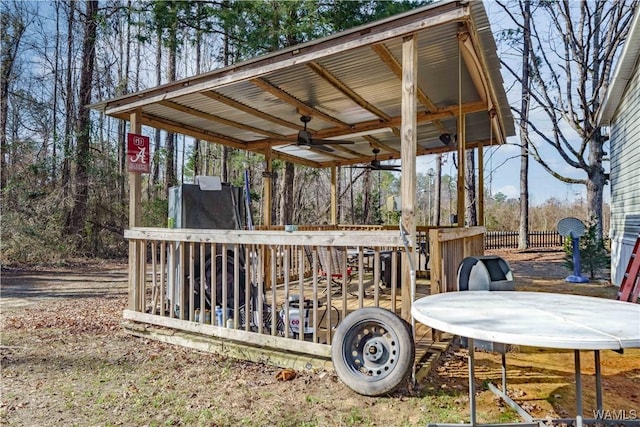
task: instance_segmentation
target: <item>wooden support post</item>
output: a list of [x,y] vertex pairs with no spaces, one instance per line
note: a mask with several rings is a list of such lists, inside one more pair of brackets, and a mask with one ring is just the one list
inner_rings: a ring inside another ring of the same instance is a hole
[[485,200],[484,195],[484,146],[480,143],[477,148],[478,157],[478,195],[477,199],[478,213],[478,226],[484,226],[485,219],[484,214],[484,204]]
[[415,216],[416,181],[416,164],[417,142],[416,130],[417,124],[417,41],[415,36],[404,37],[402,51],[402,90],[401,113],[402,120],[401,129],[401,162],[403,169],[401,180],[401,193],[402,213],[401,220],[410,242],[409,251],[404,258],[402,264],[401,314],[402,318],[409,321],[411,316],[410,312],[412,303],[411,298],[410,271],[409,256],[413,260],[412,264],[416,266],[415,259],[416,229]]
[[[265,174],[263,178],[264,197],[263,202],[263,224],[268,230],[272,225],[272,201],[273,179],[272,175],[273,171],[273,165],[271,156],[272,152],[270,147],[268,147],[265,152]],[[266,289],[271,289],[272,285],[271,265],[270,258],[271,253],[267,248],[267,246],[262,246],[261,251],[261,258],[263,261],[263,269],[264,285]]]
[[337,173],[336,166],[331,166],[331,192],[330,196],[331,202],[331,224],[337,227],[338,223],[338,211],[337,207],[338,203],[337,186]]
[[466,146],[465,119],[465,115],[461,114],[458,118],[458,131],[457,144],[458,163],[457,186],[457,227],[464,227],[465,223],[465,172]]
[[[136,310],[142,305],[142,299],[144,296],[140,294],[141,284],[140,259],[139,247],[137,241],[129,241],[129,298],[128,305],[129,309]],[[141,222],[141,173],[128,172],[129,184],[129,228],[140,226]],[[130,132],[136,134],[141,134],[141,124],[139,119],[141,114],[141,109],[136,109],[130,116]]]

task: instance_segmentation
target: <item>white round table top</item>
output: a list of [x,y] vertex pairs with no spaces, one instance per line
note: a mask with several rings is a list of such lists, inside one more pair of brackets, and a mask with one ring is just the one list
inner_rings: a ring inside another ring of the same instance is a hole
[[462,291],[437,294],[416,300],[412,307],[412,314],[416,320],[435,329],[469,338],[502,343],[540,347],[585,350],[640,348],[640,304],[576,295],[534,292],[504,291]]

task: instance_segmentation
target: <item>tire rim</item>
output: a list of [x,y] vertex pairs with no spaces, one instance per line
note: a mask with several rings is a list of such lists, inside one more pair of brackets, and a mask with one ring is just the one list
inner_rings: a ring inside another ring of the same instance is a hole
[[369,381],[377,381],[383,379],[392,372],[397,363],[400,350],[398,336],[393,332],[392,328],[388,328],[384,323],[372,321],[362,321],[351,327],[345,335],[342,356],[346,366],[355,377]]

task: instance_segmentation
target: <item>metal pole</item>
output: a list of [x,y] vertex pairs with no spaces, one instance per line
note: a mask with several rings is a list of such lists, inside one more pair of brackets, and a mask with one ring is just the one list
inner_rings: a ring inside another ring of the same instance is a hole
[[598,413],[602,415],[603,406],[602,387],[601,368],[600,353],[598,349],[594,351],[595,362],[596,384],[596,402]]
[[583,410],[582,401],[582,384],[581,377],[580,354],[580,350],[574,350],[575,369],[576,387],[576,407],[577,411],[576,420],[576,427],[582,427],[582,415]]
[[506,361],[506,345],[505,343],[505,347],[501,353],[501,360],[502,366],[501,365],[502,374],[502,390],[505,395],[507,394],[507,387],[506,383],[507,383]]
[[474,341],[472,338],[468,338],[468,343],[469,353],[468,358],[469,380],[469,391],[470,413],[470,422],[471,426],[476,426],[476,407],[475,394],[474,373],[475,369],[474,364]]

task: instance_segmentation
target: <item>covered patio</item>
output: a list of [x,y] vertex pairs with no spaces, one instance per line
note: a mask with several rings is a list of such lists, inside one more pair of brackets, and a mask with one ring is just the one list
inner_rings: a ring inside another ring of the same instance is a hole
[[[129,307],[123,314],[131,333],[210,351],[222,351],[241,358],[306,369],[328,365],[337,328],[346,316],[368,307],[382,307],[411,323],[411,302],[421,295],[456,290],[456,271],[463,257],[483,254],[483,167],[478,168],[479,227],[465,227],[464,184],[465,150],[476,149],[479,166],[483,164],[483,147],[501,144],[515,131],[501,79],[495,44],[482,2],[445,1],[211,72],[92,105],[112,117],[130,121],[130,133],[141,134],[144,125],[264,155],[264,228],[259,230],[141,228],[141,175],[130,172],[130,228],[124,233],[129,242]],[[376,148],[378,160],[401,160],[401,233],[398,227],[338,225],[336,180],[338,167],[372,162]],[[314,168],[331,168],[331,223],[327,225],[304,224],[291,233],[271,223],[272,162],[275,158]],[[457,228],[420,228],[416,226],[416,156],[451,151],[457,152]],[[386,383],[407,373],[393,359],[378,363],[379,369],[357,368],[366,376]],[[416,362],[422,360],[437,339],[428,329],[411,330]],[[412,280],[412,273],[424,269],[419,253],[428,241],[431,279]],[[365,329],[381,330],[382,347],[395,340],[383,341],[395,327],[384,324]],[[392,270],[391,280],[380,287],[383,256]],[[339,252],[349,255],[328,266],[321,260]],[[216,322],[215,306],[219,307],[223,322]],[[221,294],[206,291],[221,288]],[[392,351],[407,352],[403,346]]]

